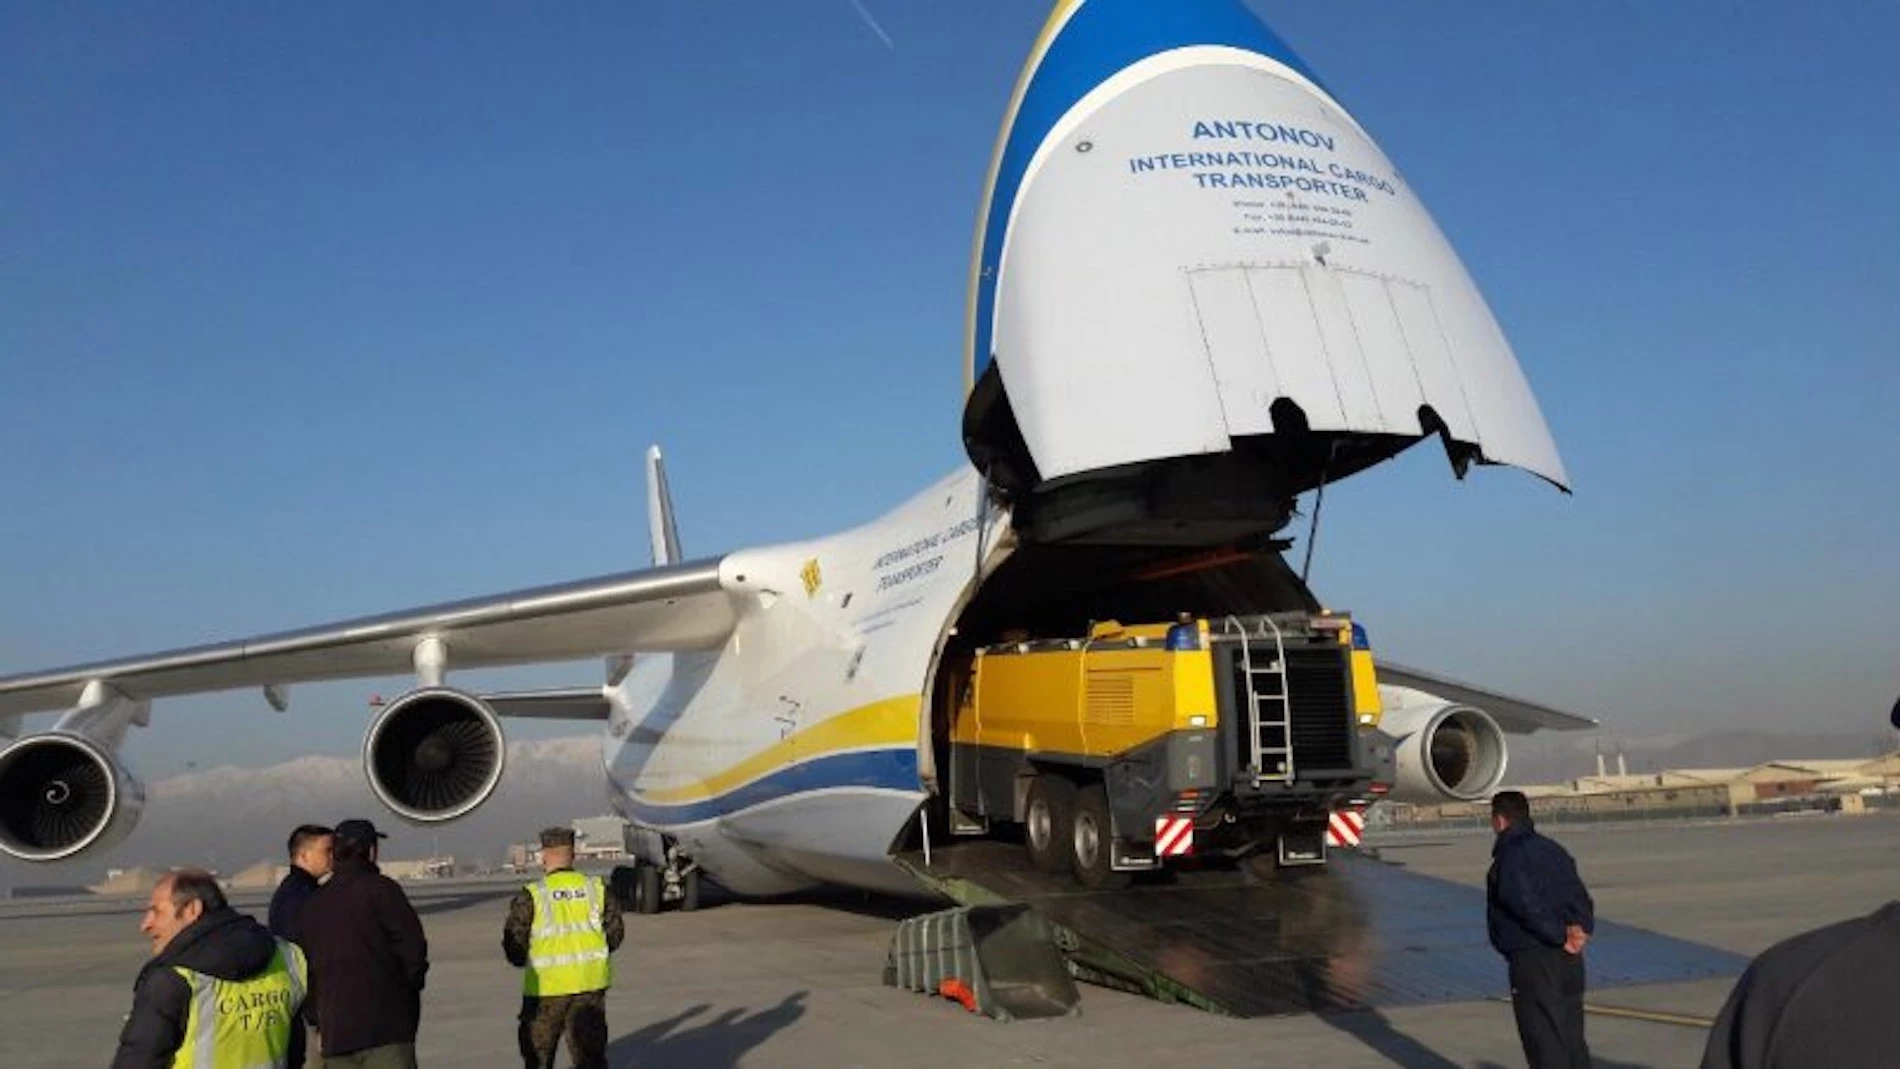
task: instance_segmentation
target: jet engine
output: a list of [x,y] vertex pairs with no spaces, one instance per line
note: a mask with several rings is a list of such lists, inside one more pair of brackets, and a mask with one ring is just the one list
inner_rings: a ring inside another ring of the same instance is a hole
[[58,731],[23,737],[0,750],[0,850],[23,861],[48,862],[69,858],[91,848],[107,848],[121,841],[137,824],[145,803],[145,788],[110,749],[84,736]]
[[1389,800],[1421,804],[1478,800],[1488,797],[1503,782],[1508,756],[1504,734],[1492,717],[1477,707],[1439,701],[1420,694],[1431,703],[1389,705],[1378,729],[1388,742],[1392,785]]
[[480,698],[448,687],[425,687],[408,692],[388,704],[369,728],[363,755],[368,783],[381,802],[400,817],[417,822],[445,822],[466,815],[488,799],[500,781],[506,756],[502,728],[492,708]]

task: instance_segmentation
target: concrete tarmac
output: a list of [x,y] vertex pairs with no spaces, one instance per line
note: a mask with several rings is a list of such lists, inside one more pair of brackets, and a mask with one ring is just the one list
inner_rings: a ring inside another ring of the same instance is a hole
[[[619,980],[609,1002],[613,1066],[933,1066],[1156,1064],[1185,1057],[1235,1065],[1482,1067],[1523,1065],[1508,1005],[1492,1002],[1420,1006],[1328,1016],[1237,1020],[1083,985],[1082,1014],[1067,1019],[1000,1024],[945,1001],[881,986],[881,969],[895,920],[932,907],[842,893],[787,901],[719,904],[694,913],[629,918],[627,942],[615,959]],[[1546,828],[1575,852],[1602,916],[1748,955],[1799,931],[1873,910],[1893,897],[1900,852],[1900,817],[1874,814],[1717,823]],[[0,904],[0,1067],[107,1065],[147,945],[136,930],[142,903],[94,900],[19,900]],[[499,935],[511,883],[410,885],[430,937],[432,962],[419,1052],[424,1066],[518,1065],[514,1035],[520,976],[500,958]],[[1597,1066],[1608,1068],[1695,1065],[1706,1035],[1699,1028],[1594,1014],[1587,1024]],[[1488,857],[1488,834],[1375,836],[1383,857],[1422,872],[1481,888]],[[1593,1004],[1714,1017],[1731,980],[1592,991]],[[249,896],[238,907],[262,913],[262,900]]]

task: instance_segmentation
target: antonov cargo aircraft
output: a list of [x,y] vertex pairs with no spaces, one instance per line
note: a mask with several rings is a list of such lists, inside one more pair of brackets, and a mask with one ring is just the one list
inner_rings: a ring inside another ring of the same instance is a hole
[[[0,755],[0,847],[16,858],[51,862],[120,840],[140,817],[144,789],[116,752],[158,699],[252,687],[282,711],[293,683],[414,673],[415,686],[380,709],[363,744],[366,776],[381,802],[412,822],[451,821],[482,805],[504,775],[504,717],[562,717],[603,722],[603,771],[649,865],[673,882],[699,869],[738,894],[775,894],[823,883],[913,890],[892,854],[940,821],[949,675],[1002,637],[1087,635],[1090,623],[1320,611],[1318,601],[1280,555],[1297,496],[1437,438],[1460,478],[1473,463],[1516,466],[1562,488],[1567,477],[1535,399],[1484,299],[1404,177],[1316,75],[1238,0],[1060,0],[1038,38],[1011,96],[983,192],[969,276],[963,437],[970,463],[870,524],[827,537],[689,560],[682,554],[658,451],[648,457],[652,568],[211,645],[0,678],[0,729],[19,737],[22,714],[64,710],[51,730],[16,738]],[[1590,721],[1385,663],[1379,666],[1394,799],[1474,799],[1497,786],[1506,762],[1502,732],[1589,726]],[[605,682],[574,690],[475,695],[452,685],[458,669],[604,658]]]

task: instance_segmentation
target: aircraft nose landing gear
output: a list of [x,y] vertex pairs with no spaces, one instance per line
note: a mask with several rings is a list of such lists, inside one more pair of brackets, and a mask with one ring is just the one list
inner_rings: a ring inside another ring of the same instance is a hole
[[632,865],[615,867],[611,876],[610,891],[618,897],[624,910],[641,914],[657,914],[669,903],[676,903],[683,913],[699,909],[701,893],[701,871],[699,865],[680,850],[676,842],[668,839],[664,841],[664,863],[658,865],[637,856]]

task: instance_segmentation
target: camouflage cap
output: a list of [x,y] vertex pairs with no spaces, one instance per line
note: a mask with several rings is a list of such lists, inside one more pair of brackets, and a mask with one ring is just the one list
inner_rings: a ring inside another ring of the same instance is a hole
[[544,848],[572,848],[575,843],[575,832],[569,827],[550,827],[540,832],[540,845]]

